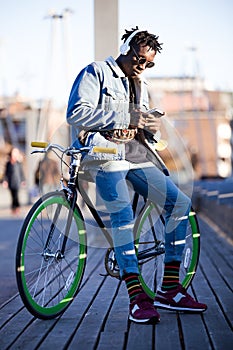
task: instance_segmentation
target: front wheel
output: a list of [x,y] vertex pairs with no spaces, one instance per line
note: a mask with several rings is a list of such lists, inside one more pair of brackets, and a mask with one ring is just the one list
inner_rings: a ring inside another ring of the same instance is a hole
[[[140,281],[145,292],[152,298],[154,298],[157,290],[161,288],[162,281],[163,277],[164,267],[165,239],[165,223],[163,217],[155,205],[149,202],[145,207],[137,219],[135,225],[135,242],[140,270]],[[198,223],[196,215],[193,209],[190,210],[188,221],[188,225],[186,233],[186,242],[184,247],[180,269],[180,281],[184,288],[188,288],[194,277],[198,263],[200,248],[200,235]]]
[[[84,272],[86,260],[86,232],[82,216],[77,206],[72,212],[69,204],[63,192],[51,192],[39,199],[33,206],[29,212],[23,224],[19,237],[16,254],[16,274],[18,287],[22,300],[27,308],[35,317],[43,319],[50,319],[55,317],[64,312],[65,310],[73,300],[78,291]],[[67,229],[67,224],[68,214],[71,219],[71,224]]]

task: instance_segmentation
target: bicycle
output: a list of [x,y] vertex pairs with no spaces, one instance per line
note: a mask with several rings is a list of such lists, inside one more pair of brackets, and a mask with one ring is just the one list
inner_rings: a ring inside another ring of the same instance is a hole
[[[82,154],[89,151],[90,147],[84,147],[79,149],[65,148],[59,145],[39,142],[33,142],[31,146],[39,148],[31,153],[45,153],[52,150],[60,158],[62,175],[62,164],[69,166],[69,179],[67,185],[61,175],[61,190],[45,194],[33,205],[26,217],[22,226],[18,241],[16,253],[16,275],[19,292],[23,302],[30,313],[40,319],[52,319],[63,313],[72,302],[79,290],[85,270],[87,255],[87,242],[85,222],[82,212],[77,203],[78,194],[83,199],[101,230],[109,245],[106,252],[104,264],[108,275],[119,278],[119,270],[115,257],[111,235],[85,190],[82,189],[80,179],[88,180],[88,172],[82,171],[81,160]],[[140,269],[140,281],[144,290],[151,298],[155,297],[156,291],[161,283],[163,275],[163,261],[165,249],[164,238],[164,219],[157,206],[148,200],[144,201],[139,200],[139,196],[135,193],[132,205],[135,213],[134,235],[136,252]],[[186,243],[183,254],[180,272],[180,279],[183,287],[188,288],[194,278],[199,259],[200,243],[200,236],[198,222],[195,212],[191,210],[189,214],[189,223],[186,235]],[[115,149],[109,149],[94,147],[93,152],[115,153]],[[69,165],[63,160],[65,155],[71,157],[71,161]]]

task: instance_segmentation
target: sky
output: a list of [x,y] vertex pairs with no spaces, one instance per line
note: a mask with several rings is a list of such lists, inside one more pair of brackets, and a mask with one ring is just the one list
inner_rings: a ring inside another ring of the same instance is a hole
[[[38,100],[48,96],[53,91],[58,99],[66,101],[70,92],[71,84],[80,70],[86,65],[94,60],[94,0],[42,0],[38,1],[24,0],[0,0],[1,7],[0,16],[0,95],[10,95],[16,93]],[[130,29],[138,25],[139,29],[145,29],[154,34],[159,35],[159,39],[163,44],[163,52],[157,55],[155,68],[150,70],[151,76],[178,76],[197,73],[205,78],[207,87],[211,89],[219,89],[233,91],[233,27],[232,23],[233,5],[233,0],[165,0],[161,1],[153,0],[119,0],[119,44],[125,29]],[[64,45],[62,27],[58,25],[57,32],[52,41],[51,27],[52,27],[51,13],[61,14],[67,8],[72,10],[68,22],[69,44],[68,48]],[[55,46],[55,57],[51,58],[51,48],[52,42]],[[69,65],[69,79],[67,78],[66,70]],[[190,47],[195,47],[196,51],[191,51]],[[68,51],[69,55],[64,54]]]

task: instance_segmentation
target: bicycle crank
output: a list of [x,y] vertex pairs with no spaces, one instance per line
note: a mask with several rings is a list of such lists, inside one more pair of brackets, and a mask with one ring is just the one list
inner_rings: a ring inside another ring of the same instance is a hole
[[119,267],[116,260],[115,253],[113,248],[108,248],[105,257],[105,268],[108,274],[113,277],[118,278],[120,277],[119,268]]

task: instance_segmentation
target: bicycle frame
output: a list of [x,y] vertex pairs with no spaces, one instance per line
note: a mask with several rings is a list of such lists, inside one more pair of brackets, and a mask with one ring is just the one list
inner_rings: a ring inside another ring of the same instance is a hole
[[97,223],[102,232],[110,247],[113,247],[113,242],[112,238],[103,221],[95,208],[95,207],[90,198],[87,194],[85,190],[81,186],[81,181],[77,181],[76,186],[78,192],[81,196],[91,213],[94,219]]
[[[76,187],[82,198],[87,206],[102,232],[105,238],[109,244],[110,248],[114,248],[113,241],[111,235],[108,230],[91,200],[90,199],[86,192],[81,186],[81,182],[80,180],[77,184],[76,182]],[[155,245],[151,248],[139,253],[138,255],[139,265],[141,260],[141,264],[145,263],[145,260],[143,263],[142,260],[156,257],[156,256],[164,253],[164,243],[162,242],[157,242],[155,232],[152,233],[154,233],[155,243]],[[136,191],[134,194],[132,205],[133,211],[135,217],[139,202],[139,195]],[[151,202],[147,201],[144,198],[144,203],[142,207],[139,212],[140,213],[141,213],[145,207],[150,205]],[[151,215],[150,216],[151,226],[153,231],[154,231]],[[161,215],[160,215],[163,222],[164,222],[163,216]]]
[[[82,177],[84,173],[83,170],[80,170],[81,156],[81,151],[75,157],[71,149],[66,153],[72,156],[72,160],[70,166],[70,178],[66,187],[62,182],[62,188],[70,205],[70,208],[68,216],[61,250],[56,258],[58,259],[63,257],[65,251],[66,243],[69,233],[72,219],[72,215],[76,205],[77,199],[79,194],[82,198],[102,232],[105,238],[108,243],[110,248],[114,247],[113,241],[111,235],[95,207],[90,198],[82,186]],[[156,236],[154,233],[155,241],[155,245],[151,248],[146,250],[138,255],[139,264],[144,264],[143,259],[151,259],[159,255],[164,253],[164,246],[163,242],[156,242]],[[50,256],[49,252],[46,251],[52,238],[53,228],[59,215],[59,205],[55,213],[48,238],[44,250],[44,254],[45,258]],[[132,207],[135,218],[137,210],[139,201],[139,194],[135,192],[132,204]],[[151,203],[144,198],[144,202],[141,209],[139,211],[139,215],[143,210],[143,209]],[[61,148],[58,144],[53,146],[61,151]],[[88,149],[84,147],[82,151],[86,152]],[[153,227],[152,218],[151,219],[151,227]],[[164,223],[164,221],[161,214],[161,218]],[[37,142],[36,145],[40,145]],[[38,151],[34,151],[34,153]]]

